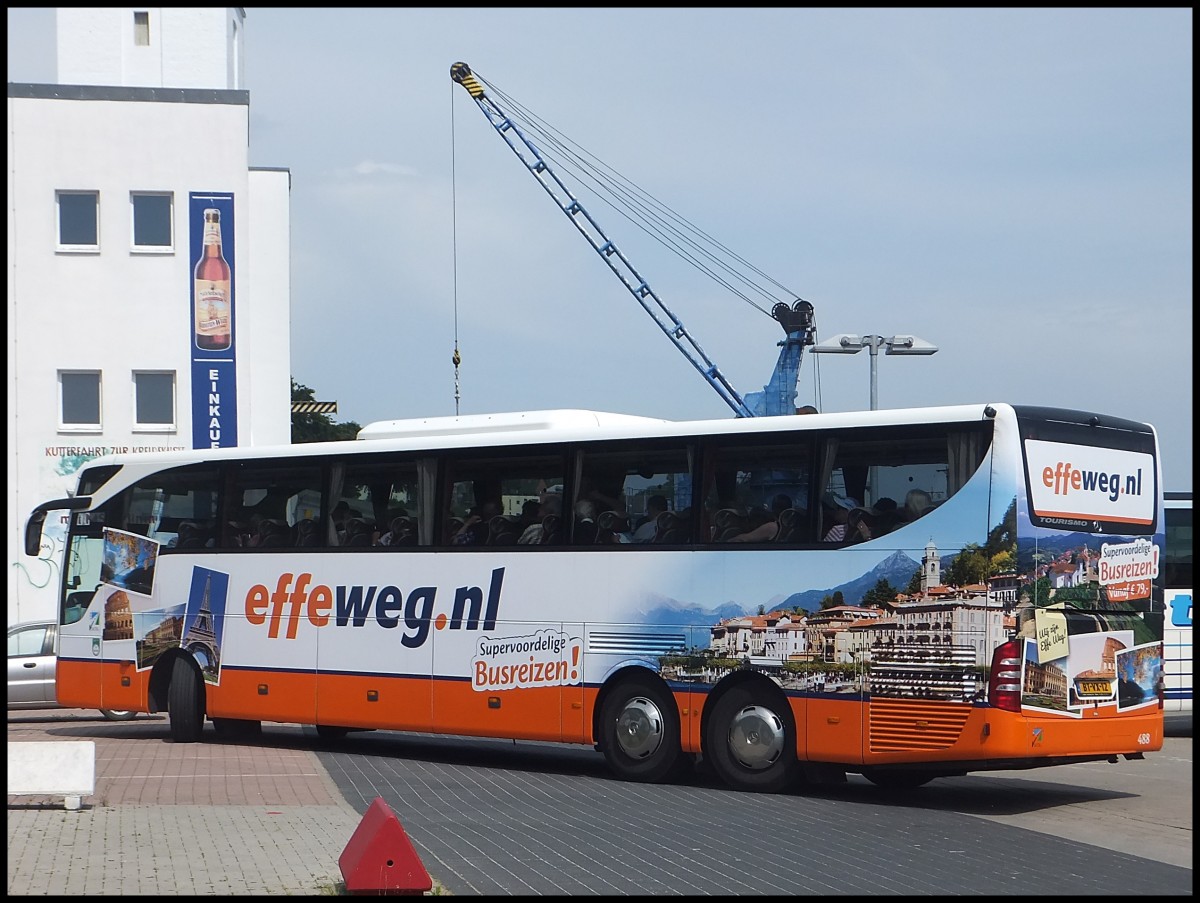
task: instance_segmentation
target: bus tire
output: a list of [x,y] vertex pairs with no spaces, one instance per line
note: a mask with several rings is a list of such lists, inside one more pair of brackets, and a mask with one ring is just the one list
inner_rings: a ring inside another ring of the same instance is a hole
[[759,685],[745,683],[733,687],[717,700],[707,722],[704,755],[716,774],[729,786],[738,790],[767,793],[781,792],[796,783],[800,776],[800,765],[796,756],[796,732],[791,710],[781,692]]
[[205,691],[199,671],[193,663],[182,657],[177,657],[173,663],[170,686],[168,692],[168,710],[172,742],[183,743],[198,742],[201,738],[205,714]]
[[219,718],[211,718],[214,728],[218,737],[224,740],[252,739],[260,737],[262,726],[261,721],[245,719]]
[[882,789],[899,791],[916,789],[930,782],[936,776],[916,770],[888,769],[864,769],[862,773],[867,780]]
[[315,725],[315,730],[317,734],[321,739],[329,741],[339,741],[345,738],[350,732],[350,728],[330,725]]
[[611,770],[622,780],[645,783],[663,782],[676,775],[685,762],[681,752],[679,715],[673,696],[659,683],[642,678],[621,680],[607,695],[601,712],[599,732],[603,754]]

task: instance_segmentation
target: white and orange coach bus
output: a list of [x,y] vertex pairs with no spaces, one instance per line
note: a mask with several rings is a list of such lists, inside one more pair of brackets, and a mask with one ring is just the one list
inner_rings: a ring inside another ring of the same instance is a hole
[[1086,412],[996,403],[864,412],[680,422],[587,411],[540,411],[383,422],[366,426],[356,441],[112,456],[88,463],[71,498],[46,501],[28,519],[26,549],[36,555],[47,512],[69,509],[62,573],[57,699],[62,705],[167,713],[176,742],[236,736],[271,722],[313,725],[325,739],[373,729],[595,745],[622,780],[665,781],[699,758],[734,789],[776,792],[802,778],[859,773],[880,786],[913,787],[942,775],[1136,757],[1161,748],[1163,733],[1163,500],[1156,433],[1150,425]]

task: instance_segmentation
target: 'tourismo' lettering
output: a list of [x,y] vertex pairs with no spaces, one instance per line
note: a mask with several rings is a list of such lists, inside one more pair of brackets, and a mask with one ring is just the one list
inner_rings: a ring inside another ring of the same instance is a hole
[[253,585],[246,593],[245,612],[248,622],[255,625],[268,624],[268,638],[280,638],[281,625],[285,624],[284,639],[295,639],[302,615],[314,627],[326,627],[331,619],[336,627],[364,627],[369,618],[388,630],[403,624],[408,631],[401,638],[401,644],[417,649],[427,641],[431,624],[437,629],[494,630],[505,568],[495,568],[492,572],[485,604],[483,588],[476,586],[461,586],[455,589],[451,613],[434,614],[438,587],[428,586],[414,588],[407,595],[396,585],[313,585],[311,573],[281,573],[273,592],[264,584]]

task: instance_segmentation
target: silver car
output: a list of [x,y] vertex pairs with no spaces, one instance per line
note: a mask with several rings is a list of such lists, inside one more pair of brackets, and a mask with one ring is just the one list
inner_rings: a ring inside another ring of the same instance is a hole
[[[57,708],[55,683],[57,624],[51,620],[17,624],[8,628],[8,710]],[[100,709],[101,714],[107,719],[115,721],[131,720],[137,715],[132,711]]]

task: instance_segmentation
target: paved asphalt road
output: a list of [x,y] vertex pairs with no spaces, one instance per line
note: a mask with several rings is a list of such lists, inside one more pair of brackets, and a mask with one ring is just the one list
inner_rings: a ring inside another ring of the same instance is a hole
[[79,813],[63,813],[60,803],[9,797],[9,894],[66,895],[303,894],[336,882],[338,857],[376,796],[388,803],[441,892],[456,894],[783,894],[1192,895],[1192,737],[1170,738],[1164,750],[1137,761],[944,778],[907,795],[888,794],[861,780],[771,797],[730,791],[699,775],[676,785],[636,785],[611,779],[599,755],[587,748],[373,732],[330,744],[297,726],[266,725],[261,740],[219,744],[210,725],[200,744],[172,744],[164,717],[111,724],[90,711],[9,714],[9,741],[94,740],[97,744],[97,788]]
[[701,777],[671,786],[636,785],[610,779],[600,756],[589,749],[380,733],[357,734],[317,755],[349,803],[360,812],[378,795],[394,810],[430,872],[454,894],[1081,894],[1192,894],[1191,738],[1169,738],[1164,751],[1142,761],[1093,764],[940,780],[907,795],[888,794],[860,779],[789,795],[767,796],[732,792]]

